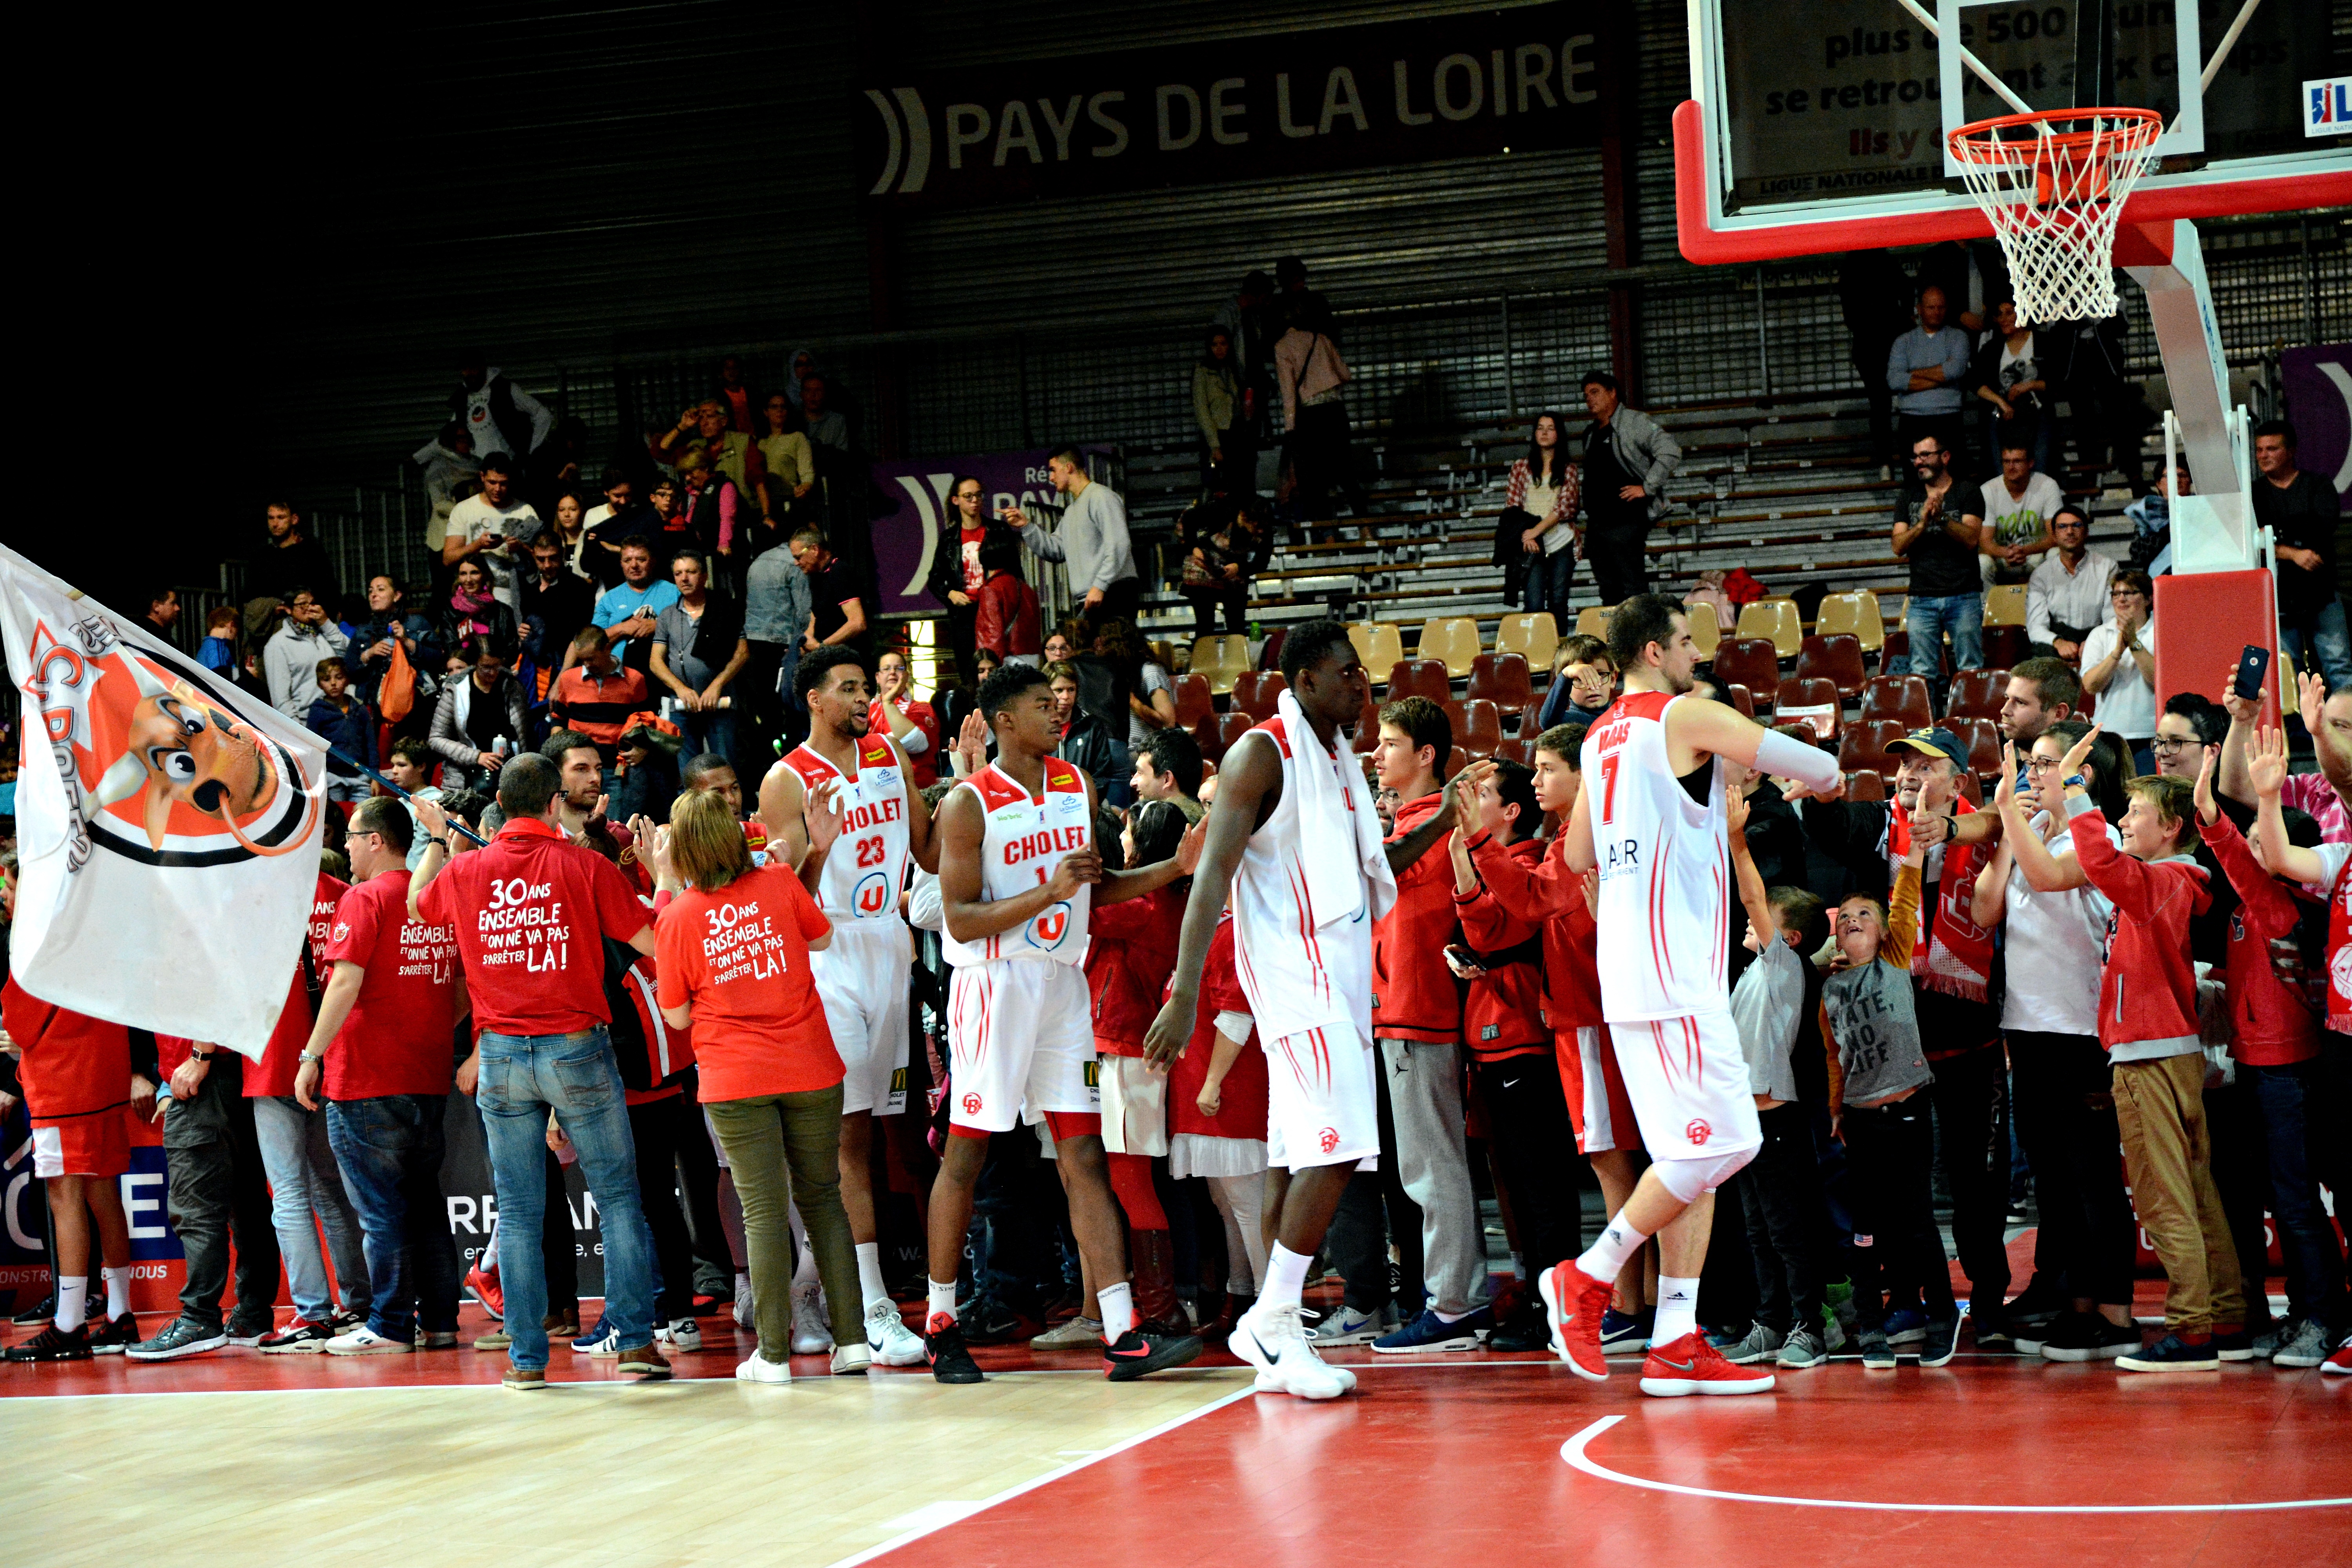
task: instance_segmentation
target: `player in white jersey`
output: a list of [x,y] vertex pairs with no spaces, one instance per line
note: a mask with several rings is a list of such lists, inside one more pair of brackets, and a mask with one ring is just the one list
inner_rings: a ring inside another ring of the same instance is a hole
[[1640,1386],[1653,1395],[1759,1393],[1773,1387],[1773,1377],[1729,1365],[1696,1329],[1696,1297],[1713,1220],[1714,1190],[1752,1159],[1762,1140],[1725,980],[1731,897],[1724,796],[1750,769],[1794,780],[1820,799],[1840,795],[1843,778],[1830,752],[1765,729],[1730,707],[1691,694],[1697,654],[1679,604],[1646,594],[1622,604],[1611,618],[1611,655],[1626,679],[1623,695],[1589,728],[1582,750],[1583,788],[1565,829],[1570,870],[1600,869],[1598,966],[1602,1005],[1622,1079],[1653,1163],[1591,1250],[1546,1272],[1539,1287],[1568,1364],[1588,1379],[1606,1378],[1599,1326],[1621,1268],[1654,1234],[1663,1249],[1657,1317]]
[[1093,842],[1095,784],[1069,762],[1049,755],[1063,737],[1045,675],[1031,666],[1005,665],[980,684],[975,711],[995,734],[998,755],[942,799],[938,816],[939,870],[946,957],[956,965],[949,1010],[950,1130],[929,1205],[929,1347],[936,1378],[946,1384],[981,1381],[956,1320],[956,1279],[990,1135],[1042,1117],[1049,1127],[1081,1257],[1100,1306],[1108,1378],[1123,1381],[1194,1360],[1203,1348],[1199,1339],[1136,1328],[1119,1211],[1109,1184],[1095,1085],[1091,996],[1082,971],[1090,907],[1152,893],[1194,868],[1202,837],[1195,827],[1170,860],[1122,872],[1107,871]]
[[[1341,731],[1357,719],[1367,700],[1364,669],[1342,624],[1318,620],[1288,632],[1280,662],[1289,688],[1277,700],[1277,715],[1244,735],[1224,758],[1189,901],[1171,994],[1146,1037],[1146,1059],[1164,1067],[1191,1041],[1208,947],[1230,893],[1238,972],[1265,1048],[1269,1070],[1268,1210],[1279,1222],[1257,1303],[1236,1322],[1228,1346],[1259,1370],[1258,1389],[1328,1399],[1353,1388],[1353,1374],[1323,1363],[1304,1338],[1299,1310],[1300,1288],[1351,1174],[1379,1155],[1370,997],[1372,927],[1396,898],[1395,873],[1443,841],[1457,819],[1459,794],[1404,838],[1383,844],[1371,789]],[[1456,778],[1461,789],[1472,789],[1487,770],[1482,763]]]
[[[795,682],[812,717],[809,740],[773,765],[761,785],[759,820],[830,920],[835,936],[825,951],[811,953],[811,972],[845,1070],[839,1156],[841,1191],[858,1261],[868,1349],[883,1365],[914,1365],[922,1361],[922,1342],[903,1322],[881,1273],[870,1170],[873,1117],[900,1114],[905,1108],[912,941],[899,907],[908,863],[937,868],[929,811],[909,784],[910,763],[893,737],[869,733],[870,678],[861,654],[835,646],[805,656]],[[805,1332],[812,1351],[828,1335],[811,1254],[803,1247],[806,1278],[795,1279],[795,1338]],[[824,850],[810,851],[805,815],[813,809],[839,817],[838,836]]]

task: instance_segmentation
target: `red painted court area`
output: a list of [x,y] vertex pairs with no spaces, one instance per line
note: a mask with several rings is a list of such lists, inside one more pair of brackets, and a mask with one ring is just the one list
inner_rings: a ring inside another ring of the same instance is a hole
[[[1586,1384],[1553,1363],[1467,1358],[1434,1364],[1360,1366],[1360,1394],[1325,1406],[1254,1394],[867,1563],[1037,1566],[1101,1561],[1100,1543],[1071,1521],[1120,1520],[1123,1542],[1182,1542],[1181,1553],[1120,1548],[1120,1560],[1327,1568],[1333,1563],[1540,1561],[1800,1563],[1843,1557],[1885,1565],[1986,1562],[2168,1568],[2173,1564],[2352,1563],[2352,1381],[2237,1366],[2217,1374],[2138,1378],[2107,1370],[1965,1355],[1944,1370],[1866,1373],[1852,1361],[1785,1378],[1773,1395],[1649,1401],[1637,1392],[1630,1361],[1603,1386]],[[2140,1504],[2197,1505],[2201,1511],[2100,1513],[2076,1510]],[[1642,1480],[1742,1495],[1756,1500],[1650,1489]],[[2339,1506],[2275,1510],[2254,1504],[2337,1499]],[[1585,1470],[1567,1462],[1561,1448],[1581,1435]],[[1806,1506],[1808,1500],[1895,1504],[1889,1509]]]

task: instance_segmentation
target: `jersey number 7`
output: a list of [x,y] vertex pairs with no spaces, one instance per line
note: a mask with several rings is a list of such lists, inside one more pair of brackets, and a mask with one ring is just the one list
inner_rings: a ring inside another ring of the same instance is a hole
[[1603,797],[1601,821],[1605,826],[1613,820],[1613,798],[1621,758],[1615,752],[1603,754],[1600,763],[1603,780]]

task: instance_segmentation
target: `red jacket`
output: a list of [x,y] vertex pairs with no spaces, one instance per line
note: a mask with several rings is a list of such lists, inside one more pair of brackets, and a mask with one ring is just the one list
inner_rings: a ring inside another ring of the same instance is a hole
[[2114,1061],[2155,1059],[2200,1049],[2196,977],[2189,944],[2189,921],[2211,906],[2204,869],[2186,856],[2147,863],[2126,855],[2108,841],[2103,817],[2084,801],[2078,810],[2070,800],[2071,827],[2078,860],[2089,882],[2112,902],[2101,980],[2099,1038]]
[[1043,651],[1039,604],[1034,591],[1018,573],[1000,571],[989,576],[977,595],[974,623],[976,646],[992,650],[1001,661],[1013,654],[1034,655]]
[[1544,1013],[1547,1025],[1557,1037],[1603,1024],[1597,974],[1597,923],[1584,897],[1582,878],[1566,866],[1564,834],[1553,837],[1549,853],[1530,858],[1481,833],[1470,841],[1471,856],[1483,885],[1506,912],[1519,919],[1543,921],[1544,960]]
[[[1552,1048],[1553,1033],[1546,1019],[1545,974],[1537,963],[1547,945],[1544,934],[1557,921],[1527,920],[1508,914],[1487,889],[1480,885],[1466,895],[1455,890],[1454,906],[1465,945],[1484,958],[1486,973],[1469,981],[1464,1006],[1464,1040],[1475,1060],[1489,1061]],[[1541,862],[1547,847],[1540,840],[1528,837],[1507,847],[1503,852],[1530,869]]]
[[1097,1052],[1104,1055],[1141,1057],[1143,1039],[1157,1014],[1173,971],[1189,890],[1170,886],[1140,898],[1093,908],[1089,915],[1089,947],[1084,965],[1093,997],[1094,1026]]
[[[1444,961],[1444,950],[1456,936],[1450,857],[1434,848],[1398,874],[1396,903],[1374,928],[1372,995],[1375,1037],[1424,1044],[1459,1044],[1463,1037],[1462,987]],[[1444,795],[1439,791],[1399,806],[1391,842],[1407,835],[1444,806]]]
[[2226,952],[2226,970],[2233,1058],[2243,1064],[2267,1067],[2284,1066],[2317,1056],[2321,1024],[2300,988],[2281,979],[2271,960],[2270,942],[2293,934],[2300,914],[2300,905],[2288,888],[2261,868],[2244,837],[2225,814],[2202,829],[2204,842],[2210,847],[2242,901],[2230,919]]

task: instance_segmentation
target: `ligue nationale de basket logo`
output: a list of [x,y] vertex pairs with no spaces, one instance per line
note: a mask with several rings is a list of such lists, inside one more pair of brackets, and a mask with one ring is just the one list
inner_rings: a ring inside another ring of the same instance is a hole
[[1710,1124],[1703,1119],[1694,1119],[1685,1126],[1685,1137],[1695,1146],[1704,1145],[1710,1138],[1712,1130]]
[[852,895],[852,905],[857,915],[864,918],[876,918],[884,913],[890,900],[891,892],[887,878],[880,870],[869,873],[856,883]]
[[2307,137],[2341,135],[2352,132],[2352,77],[2305,80],[2304,84]]
[[124,644],[109,620],[95,616],[68,626],[61,638],[46,621],[37,621],[31,640],[29,693],[37,708],[68,798],[69,869],[79,870],[93,846],[149,866],[184,868],[219,866],[284,854],[310,844],[321,805],[292,753],[238,718],[230,700],[201,677],[163,667]]
[[964,1094],[961,1103],[967,1115],[977,1115],[982,1108],[982,1098],[976,1090]]
[[1055,903],[1034,918],[1027,929],[1027,939],[1033,946],[1047,951],[1056,949],[1068,934],[1073,921],[1073,911],[1070,903],[1064,901]]

